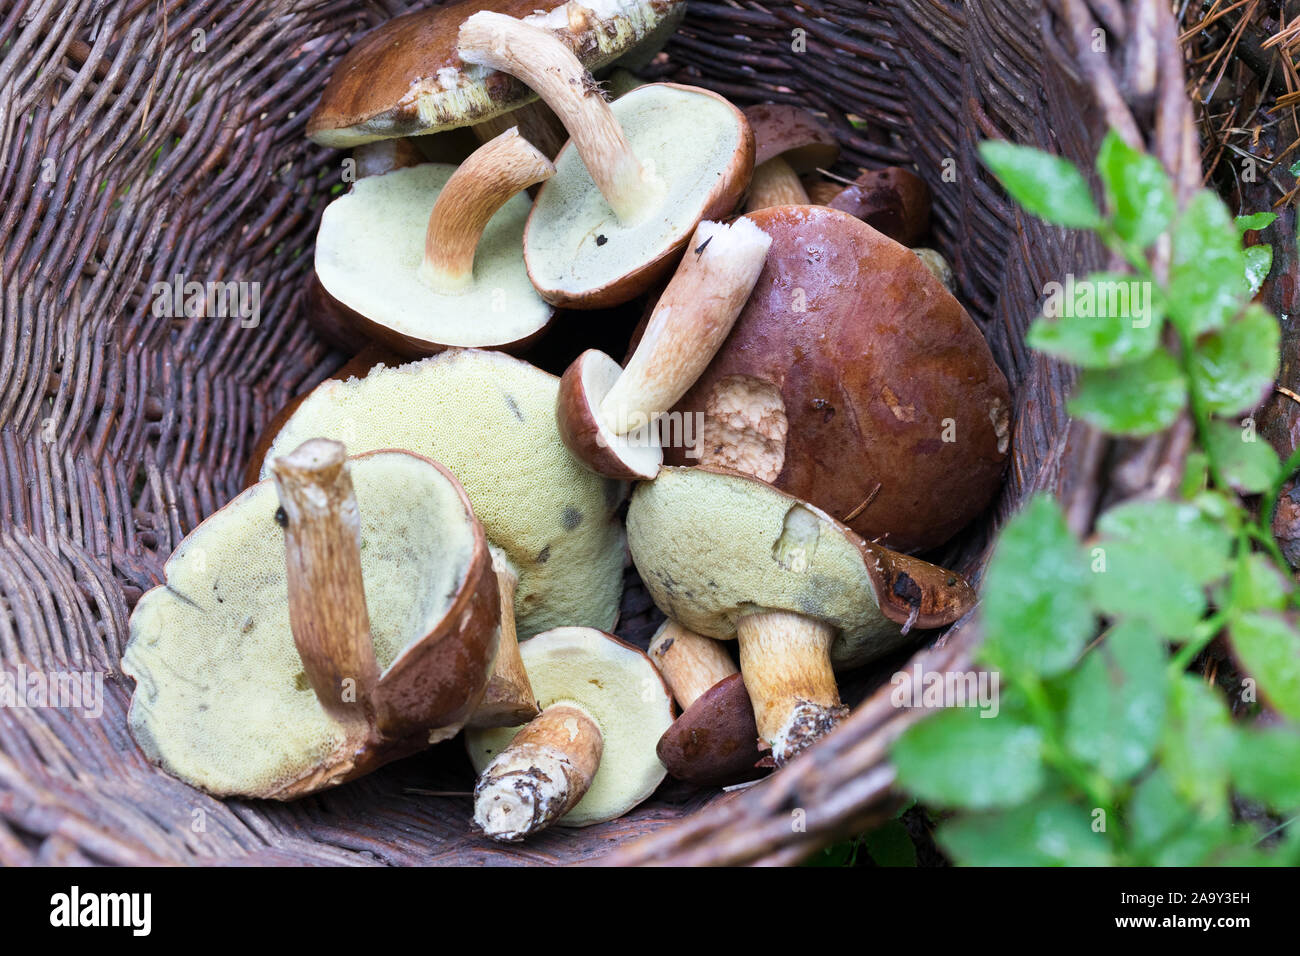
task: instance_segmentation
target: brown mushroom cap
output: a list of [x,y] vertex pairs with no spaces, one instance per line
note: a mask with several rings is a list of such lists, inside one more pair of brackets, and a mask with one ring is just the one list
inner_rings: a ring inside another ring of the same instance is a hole
[[755,136],[755,164],[759,165],[775,157],[782,157],[796,173],[802,174],[833,165],[839,157],[840,147],[834,132],[808,110],[785,104],[759,104],[743,110]]
[[[941,545],[985,508],[1000,486],[1009,444],[1010,390],[977,325],[913,252],[845,213],[821,206],[774,207],[748,214],[774,240],[756,288],[715,359],[674,411],[704,414],[703,460],[753,474],[829,513],[863,536],[904,552]],[[666,449],[669,464],[693,463],[684,449]]]
[[723,679],[698,697],[678,718],[660,739],[657,748],[658,757],[673,777],[702,786],[723,786],[757,778],[766,771],[755,766],[762,756],[758,748],[758,732],[751,701],[741,675],[737,673]]
[[855,216],[890,238],[906,246],[915,246],[929,232],[931,197],[929,186],[916,174],[900,167],[888,167],[883,169],[866,171],[829,201],[827,205]]
[[509,75],[465,64],[457,54],[457,32],[463,19],[482,10],[492,10],[550,28],[568,44],[589,70],[606,66],[644,42],[653,42],[660,36],[665,20],[678,20],[686,4],[677,0],[594,0],[582,5],[546,0],[463,0],[394,17],[365,36],[341,58],[307,126],[308,137],[325,146],[348,147],[378,139],[425,134],[472,124],[510,111],[536,98],[527,87]]
[[584,351],[567,369],[561,379],[557,404],[557,426],[564,444],[584,466],[600,475],[620,480],[652,479],[662,464],[663,452],[648,426],[627,435],[618,435],[604,423],[599,413],[600,404],[624,370],[616,362],[598,349]]

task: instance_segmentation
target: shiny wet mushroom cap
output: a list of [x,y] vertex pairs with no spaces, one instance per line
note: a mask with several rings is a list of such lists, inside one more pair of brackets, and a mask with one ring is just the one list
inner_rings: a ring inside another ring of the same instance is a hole
[[664,449],[668,464],[688,464],[698,460],[752,474],[828,512],[865,537],[904,552],[941,545],[983,511],[1000,489],[1011,438],[1009,386],[979,328],[916,254],[844,212],[817,206],[784,206],[746,214],[773,242],[753,293],[712,362],[674,410],[683,417],[703,415],[703,434],[691,459],[684,448]]

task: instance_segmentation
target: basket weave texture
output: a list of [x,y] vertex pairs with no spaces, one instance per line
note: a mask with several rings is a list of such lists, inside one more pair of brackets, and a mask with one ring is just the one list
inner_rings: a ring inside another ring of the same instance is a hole
[[[60,709],[0,708],[0,864],[301,863],[787,863],[890,812],[889,743],[917,714],[892,708],[885,693],[869,697],[841,729],[764,784],[720,798],[672,784],[625,819],[580,831],[553,830],[519,848],[502,849],[468,833],[469,800],[410,791],[467,791],[473,776],[454,745],[291,805],[209,798],[148,765],[125,729],[131,685],[118,671],[130,610],[184,534],[235,494],[256,433],[289,398],[324,378],[346,358],[318,341],[303,318],[315,228],[340,174],[342,154],[309,144],[303,128],[336,60],[360,35],[409,5],[384,1],[234,3],[219,0],[15,0],[0,11],[0,593],[0,664],[48,671],[91,670],[105,674],[103,715]],[[739,103],[790,102],[827,112],[842,138],[845,168],[911,165],[931,184],[935,198],[934,245],[949,257],[960,280],[959,296],[984,331],[1018,398],[1007,489],[989,516],[938,559],[978,575],[993,531],[1027,494],[1043,489],[1059,495],[1076,530],[1086,531],[1101,504],[1168,486],[1186,450],[1186,425],[1145,443],[1114,443],[1066,418],[1070,371],[1027,351],[1022,341],[1046,283],[1105,264],[1095,243],[1019,215],[980,167],[974,150],[982,138],[1012,138],[1088,163],[1108,126],[1159,156],[1185,196],[1199,184],[1199,160],[1176,31],[1167,0],[803,0],[799,3],[691,0],[687,18],[651,76],[710,87]],[[260,323],[252,329],[233,319],[174,319],[153,314],[153,285],[174,278],[260,282]],[[978,634],[963,621],[923,652],[928,669],[962,667]],[[655,614],[633,578],[619,631],[642,642]],[[859,696],[902,659],[854,684]]]

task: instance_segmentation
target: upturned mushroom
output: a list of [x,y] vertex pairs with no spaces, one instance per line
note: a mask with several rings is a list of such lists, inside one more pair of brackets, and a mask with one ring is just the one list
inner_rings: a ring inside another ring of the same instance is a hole
[[339,443],[311,440],[273,462],[274,479],[251,487],[209,518],[182,541],[164,567],[164,583],[143,596],[132,614],[123,671],[137,682],[128,717],[131,731],[144,753],[170,773],[213,794],[289,799],[336,785],[458,733],[484,694],[497,648],[499,605],[485,537],[462,490],[450,473],[432,461],[405,452],[383,451],[348,459]]
[[765,771],[757,766],[762,756],[758,748],[759,737],[752,704],[739,670],[721,641],[694,633],[669,620],[655,633],[647,653],[664,678],[682,712],[660,739],[655,751],[671,776],[701,786],[723,786],[756,778]]
[[653,478],[662,462],[661,436],[656,435],[660,418],[678,402],[703,371],[725,339],[757,281],[772,240],[749,220],[743,217],[730,224],[701,222],[682,261],[655,306],[640,342],[625,369],[603,352],[589,349],[577,358],[562,377],[557,404],[557,420],[562,441],[579,460],[598,474],[617,479]]
[[780,767],[832,728],[848,713],[840,700],[834,669],[856,667],[901,645],[911,628],[932,628],[950,624],[974,605],[974,591],[958,574],[869,543],[819,509],[752,477],[701,466],[693,468],[664,467],[655,480],[636,485],[627,517],[628,541],[633,560],[654,602],[667,616],[689,630],[712,638],[739,640],[740,667],[754,710],[758,734]]
[[773,241],[755,289],[716,356],[673,411],[684,419],[703,415],[702,435],[693,448],[666,447],[665,459],[669,464],[711,463],[754,475],[828,512],[860,534],[904,552],[941,545],[980,513],[999,490],[1010,441],[1010,396],[1007,383],[978,327],[914,253],[844,212],[817,206],[786,206],[747,214]]
[[564,626],[535,636],[520,647],[522,657],[542,709],[541,715],[523,727],[468,731],[466,737],[467,750],[479,776],[475,789],[474,826],[486,835],[502,842],[519,841],[556,823],[574,828],[619,818],[651,795],[666,774],[655,752],[655,743],[673,722],[672,698],[651,661],[641,651],[597,629]]
[[317,237],[314,268],[324,291],[341,306],[341,314],[364,336],[408,356],[429,355],[448,347],[523,348],[543,332],[554,311],[533,289],[523,260],[522,235],[531,204],[522,190],[555,174],[553,165],[512,128],[479,148],[459,167],[427,163],[361,179],[325,209]]
[[572,139],[555,158],[557,174],[540,189],[523,238],[529,275],[542,297],[556,306],[593,309],[621,304],[641,293],[671,268],[699,222],[731,213],[749,181],[753,163],[753,136],[742,113],[719,95],[700,88],[658,83],[638,87],[610,104],[572,51],[551,32],[505,15],[484,11],[466,19],[459,32],[460,58],[514,75],[536,91],[561,120]]
[[307,135],[316,142],[330,147],[351,147],[381,139],[434,134],[469,126],[482,143],[492,139],[508,126],[515,126],[548,157],[553,158],[565,139],[562,127],[526,86],[506,75],[464,62],[456,50],[457,29],[468,15],[485,9],[511,15],[554,31],[591,71],[624,60],[638,63],[661,47],[684,15],[685,3],[680,0],[591,0],[582,3],[553,0],[464,0],[408,13],[388,21],[367,34],[340,59],[307,126]]
[[761,104],[746,108],[744,112],[755,137],[755,167],[745,208],[749,211],[780,205],[807,204],[811,200],[800,180],[801,175],[832,166],[839,157],[840,149],[835,133],[810,111],[785,104]]
[[260,473],[268,476],[270,460],[311,437],[331,437],[358,451],[382,448],[406,448],[440,462],[461,481],[490,542],[504,551],[520,579],[515,604],[519,640],[557,625],[576,624],[610,630],[615,626],[621,593],[624,558],[623,531],[617,513],[627,489],[621,483],[600,478],[578,464],[559,439],[555,415],[559,378],[499,352],[453,350],[398,367],[373,367],[364,377],[323,382],[298,406],[272,442]]

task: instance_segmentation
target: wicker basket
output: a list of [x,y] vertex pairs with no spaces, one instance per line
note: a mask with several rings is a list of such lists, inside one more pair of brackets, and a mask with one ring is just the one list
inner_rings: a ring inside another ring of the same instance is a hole
[[[105,673],[104,713],[96,720],[66,709],[0,709],[0,863],[549,863],[554,862],[789,863],[889,812],[892,771],[885,759],[888,743],[915,715],[872,695],[841,729],[766,783],[721,798],[668,783],[651,802],[619,821],[578,831],[553,830],[520,848],[501,848],[468,833],[470,767],[452,744],[292,805],[211,799],[148,765],[127,732],[124,718],[132,687],[118,670],[129,611],[183,535],[240,489],[240,473],[258,431],[288,398],[327,376],[345,358],[315,339],[303,316],[316,222],[338,179],[341,155],[309,144],[302,129],[336,59],[362,33],[403,9],[405,3],[82,0],[43,5],[19,0],[0,13],[0,289],[4,318],[0,355],[0,655],[6,666]],[[1070,371],[1027,351],[1022,340],[1046,282],[1102,264],[1097,245],[1019,215],[977,164],[979,140],[1003,136],[1089,161],[1108,125],[1158,154],[1186,194],[1199,183],[1199,158],[1169,0],[800,0],[691,0],[687,19],[653,74],[714,89],[740,103],[787,101],[826,111],[841,133],[846,167],[913,164],[935,190],[935,245],[953,261],[963,301],[984,331],[1017,396],[1012,468],[997,508],[941,558],[977,575],[994,528],[1028,492],[1046,488],[1060,496],[1077,531],[1086,530],[1101,503],[1167,485],[1187,446],[1186,426],[1144,443],[1113,443],[1065,418]],[[177,320],[152,314],[150,288],[177,274],[259,280],[261,323],[250,329],[231,319]],[[964,621],[926,651],[931,669],[961,666],[977,636]],[[654,614],[643,591],[630,581],[621,633],[643,641]],[[846,689],[855,701],[902,662],[894,659]]]

